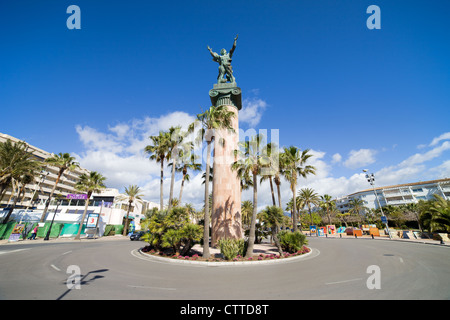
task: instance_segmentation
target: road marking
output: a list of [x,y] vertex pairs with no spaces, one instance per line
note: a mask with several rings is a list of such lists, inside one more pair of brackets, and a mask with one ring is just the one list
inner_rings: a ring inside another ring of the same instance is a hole
[[59,271],[62,271],[57,267],[55,265],[51,264],[51,267],[57,271],[61,272]]
[[64,253],[61,255],[65,255],[72,252],[73,251],[68,251]]
[[23,249],[19,249],[7,251],[0,251],[0,254],[4,254],[16,252],[27,250],[31,249],[29,248],[25,248]]
[[404,261],[400,256],[399,258],[400,262],[403,263],[404,263]]
[[364,280],[361,278],[358,278],[354,279],[346,280],[334,282],[324,283],[327,285],[338,284],[350,282]]
[[128,285],[128,287],[136,288],[147,289],[155,289],[164,290],[175,291],[178,289],[174,288],[170,288],[156,287],[145,286],[133,285]]

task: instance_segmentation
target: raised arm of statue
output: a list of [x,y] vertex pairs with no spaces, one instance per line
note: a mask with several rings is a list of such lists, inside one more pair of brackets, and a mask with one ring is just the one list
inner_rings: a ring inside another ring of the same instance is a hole
[[219,57],[219,55],[217,53],[213,52],[211,48],[208,46],[207,45],[207,49],[208,49],[210,53],[213,58],[214,61],[218,61]]
[[229,52],[229,55],[231,58],[236,47],[236,43],[238,38],[238,35],[235,36],[237,37],[235,37],[233,45]]

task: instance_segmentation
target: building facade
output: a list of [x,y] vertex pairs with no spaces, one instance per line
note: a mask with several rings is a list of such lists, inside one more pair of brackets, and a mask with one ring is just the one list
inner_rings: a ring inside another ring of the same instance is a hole
[[[106,225],[124,225],[128,210],[128,200],[125,194],[120,194],[119,190],[114,188],[107,188],[98,193],[92,193],[90,200],[76,199],[68,199],[66,195],[79,193],[75,188],[75,184],[79,181],[79,177],[84,173],[89,174],[89,170],[82,168],[78,168],[72,172],[65,171],[56,188],[48,209],[45,222],[51,222],[78,225],[80,222],[85,209],[85,201],[89,201],[85,222],[90,213],[98,213],[100,217],[98,226],[100,235],[102,235]],[[59,168],[46,165],[39,178],[30,184],[26,185],[24,194],[20,195],[10,219],[18,221],[31,222],[39,221],[43,212],[46,202],[56,181]],[[140,220],[144,217],[147,210],[159,206],[158,204],[144,200],[134,202],[129,211],[129,219],[135,230],[140,230]],[[0,204],[0,221],[9,211],[1,209],[13,203],[18,191],[9,187]],[[45,159],[52,156],[52,154],[29,144],[27,150],[36,160],[44,162]],[[6,134],[0,133],[0,143],[10,139],[13,143],[22,141]]]
[[[336,199],[336,203],[338,210],[344,213],[350,211],[349,201],[352,199],[359,199],[364,202],[364,206],[370,209],[377,209],[388,205],[397,206],[412,203],[416,203],[420,200],[431,200],[435,194],[440,196],[446,200],[450,200],[450,181],[449,177],[444,179],[426,181],[382,187],[378,187],[361,191]],[[377,196],[376,199],[375,192]]]
[[[46,165],[40,174],[39,178],[25,187],[25,193],[19,196],[19,199],[16,205],[17,208],[29,208],[34,207],[39,203],[47,200],[56,181],[59,169],[50,165]],[[63,198],[72,193],[77,193],[75,185],[78,181],[80,176],[84,173],[88,174],[91,172],[84,168],[78,168],[73,171],[65,171],[58,184],[53,195],[61,195]],[[27,151],[38,161],[44,162],[44,160],[52,156],[53,154],[28,144]],[[12,203],[16,192],[14,192],[10,186],[7,190],[0,203],[0,207],[4,207]],[[0,133],[0,142],[5,142],[10,139],[13,143],[23,141],[6,134]]]

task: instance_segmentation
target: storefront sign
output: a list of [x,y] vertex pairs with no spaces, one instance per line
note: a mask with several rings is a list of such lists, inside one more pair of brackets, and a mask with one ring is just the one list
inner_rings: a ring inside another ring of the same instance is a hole
[[80,200],[86,200],[87,198],[87,194],[68,194],[66,198],[69,199],[78,200],[82,199]]
[[88,216],[86,227],[87,228],[96,228],[97,226],[99,215],[98,213],[90,213]]

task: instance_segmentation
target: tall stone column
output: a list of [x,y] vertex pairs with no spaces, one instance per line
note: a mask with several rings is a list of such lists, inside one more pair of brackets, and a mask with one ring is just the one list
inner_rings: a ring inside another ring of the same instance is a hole
[[213,198],[211,222],[212,226],[211,235],[211,245],[215,246],[218,240],[224,238],[230,238],[239,239],[243,238],[241,211],[241,199],[240,180],[237,175],[237,172],[231,169],[231,165],[235,161],[234,150],[238,149],[239,131],[238,110],[242,109],[241,96],[241,90],[236,85],[236,83],[222,83],[218,84],[214,84],[214,88],[209,92],[212,104],[217,107],[224,106],[230,111],[234,112],[235,116],[232,122],[234,132],[229,132],[232,130],[224,129],[217,130],[214,135],[214,153],[213,176]]

